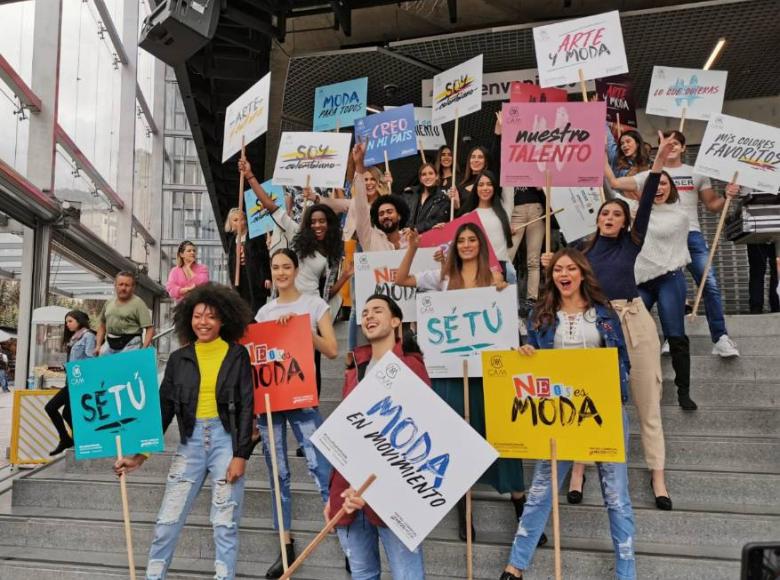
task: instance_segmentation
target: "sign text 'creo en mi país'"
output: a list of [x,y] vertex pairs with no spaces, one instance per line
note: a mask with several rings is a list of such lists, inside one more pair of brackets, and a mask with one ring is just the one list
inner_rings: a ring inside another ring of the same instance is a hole
[[414,107],[412,104],[399,107],[394,107],[383,112],[370,115],[355,121],[355,139],[366,143],[366,152],[364,162],[367,166],[383,164],[386,153],[388,161],[405,157],[416,155],[417,149],[416,123],[415,118]]
[[319,132],[284,132],[281,137],[272,181],[275,185],[290,186],[305,186],[308,179],[310,187],[340,188],[344,186],[347,162],[350,151],[351,135],[347,133]]
[[270,72],[228,106],[225,113],[222,162],[226,161],[233,155],[241,150],[242,138],[245,146],[267,131],[268,125],[269,101],[271,74]]
[[368,78],[364,77],[343,82],[317,87],[315,91],[315,100],[313,120],[313,131],[326,131],[335,129],[339,127],[346,127],[353,126],[356,119],[364,117],[366,113]]

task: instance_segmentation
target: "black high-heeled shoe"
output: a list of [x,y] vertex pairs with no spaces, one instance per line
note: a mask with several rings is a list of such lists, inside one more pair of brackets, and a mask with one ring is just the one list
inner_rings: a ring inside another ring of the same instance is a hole
[[657,509],[665,511],[672,511],[673,507],[672,501],[669,496],[659,496],[655,494],[652,476],[652,473],[650,479],[650,484],[651,490],[654,496]]
[[[467,541],[466,512],[466,499],[465,496],[457,502],[459,530],[459,537],[463,542]],[[472,511],[472,519],[471,532],[472,542],[476,540],[476,534],[473,522],[473,509]],[[473,499],[472,501],[472,507],[473,505]]]
[[583,473],[582,485],[581,490],[569,490],[567,493],[567,502],[570,504],[580,504],[583,499],[583,494],[586,481],[586,475]]
[[509,572],[505,571],[501,574],[499,580],[523,580],[523,577],[522,572],[520,576],[516,576]]
[[[277,559],[266,572],[265,577],[267,580],[280,578],[283,574],[284,570],[281,551]],[[288,567],[296,560],[296,555],[294,546],[295,540],[291,540],[290,543],[285,543],[285,548]]]
[[[522,516],[524,511],[524,507],[528,496],[524,495],[520,498],[514,498],[510,496],[511,501],[515,510],[516,515],[518,522]],[[537,547],[540,547],[544,545],[548,542],[548,538],[543,531],[537,543]]]

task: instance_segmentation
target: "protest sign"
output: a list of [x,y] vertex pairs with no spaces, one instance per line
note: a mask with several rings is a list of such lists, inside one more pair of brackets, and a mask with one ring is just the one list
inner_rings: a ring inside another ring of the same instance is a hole
[[[266,233],[273,229],[274,223],[269,211],[265,209],[251,188],[244,191],[244,196],[249,239],[254,238]],[[273,185],[272,180],[260,184],[267,194],[277,206],[283,205],[283,187]]]
[[486,431],[487,440],[497,449],[503,458],[550,459],[550,439],[556,439],[559,460],[610,462],[625,462],[623,419],[617,350],[613,348],[561,349],[539,350],[532,356],[526,356],[514,351],[483,352],[484,390],[491,395],[485,397]]
[[[416,308],[415,304],[416,288],[401,287],[394,284],[399,266],[407,250],[397,251],[387,251],[356,253],[354,258],[355,264],[355,307],[359,322],[367,298],[374,293],[380,293],[394,299],[402,309],[405,323],[416,319]],[[440,270],[440,264],[433,259],[435,248],[420,248],[417,252],[410,270],[411,274],[433,269]]]
[[281,137],[272,181],[275,185],[323,187],[328,188],[340,188],[344,186],[347,162],[350,151],[351,134],[345,133],[316,132],[284,132]]
[[318,406],[318,401],[314,362],[312,332],[310,318],[307,314],[292,316],[285,325],[270,321],[250,324],[240,342],[247,348],[251,360],[254,391],[254,413],[259,414],[266,412],[265,395],[269,395],[273,412]]
[[636,128],[637,124],[635,105],[632,92],[632,83],[629,77],[625,75],[620,75],[612,77],[599,79],[595,79],[596,92],[599,100],[606,102],[606,120],[611,123],[617,123]]
[[511,86],[510,102],[534,103],[539,102],[566,102],[568,99],[568,94],[564,89],[550,88],[542,88],[537,85],[524,82],[513,82]]
[[763,192],[776,192],[780,186],[780,129],[770,126],[723,114],[715,114],[709,121],[695,163],[694,172],[729,183],[737,172],[736,183]]
[[311,441],[355,489],[372,474],[376,474],[376,481],[363,495],[367,503],[410,550],[414,550],[494,461],[498,454],[484,439],[391,351],[385,354],[312,436]]
[[722,110],[728,73],[723,71],[654,66],[645,113],[650,114],[678,118],[685,117],[689,119],[707,120]]
[[595,232],[597,228],[597,214],[601,201],[601,192],[596,188],[552,188],[553,208],[566,210],[556,214],[556,218],[567,243],[571,243]]
[[73,423],[76,459],[90,459],[117,456],[116,436],[121,436],[122,451],[126,454],[163,452],[164,447],[155,349],[148,348],[66,363],[66,369]]
[[313,118],[313,131],[326,131],[338,128],[353,126],[356,119],[366,116],[368,77],[363,77],[343,82],[317,87],[315,91],[315,98]]
[[386,153],[388,161],[417,154],[417,139],[415,129],[415,123],[414,106],[410,104],[404,106],[392,108],[381,113],[373,114],[355,121],[355,132],[356,140],[366,142],[366,152],[364,162],[366,166],[373,165],[378,165],[384,162]]
[[223,141],[222,163],[226,162],[232,155],[241,150],[242,144],[247,144],[267,131],[268,123],[269,99],[271,72],[269,72],[226,108]]
[[455,235],[459,227],[463,224],[468,223],[472,223],[478,226],[484,234],[487,241],[489,262],[492,269],[500,268],[500,264],[495,254],[478,213],[475,209],[452,221],[445,223],[444,227],[440,228],[434,228],[424,233],[420,236],[419,247],[424,248],[436,248],[442,250],[445,256],[454,242]]
[[501,142],[501,186],[546,187],[545,173],[549,173],[552,186],[600,187],[603,180],[605,149],[605,102],[584,103],[578,102],[563,103],[510,103],[502,105],[503,135]]
[[483,55],[479,55],[438,75],[434,76],[433,83],[433,99],[432,122],[440,126],[444,123],[480,110],[482,105],[481,91],[482,83]]
[[435,150],[444,145],[446,145],[446,141],[441,126],[432,123],[432,109],[429,107],[415,107],[414,110],[416,135],[420,148],[424,150]]
[[534,41],[537,64],[539,69],[540,86],[545,87],[555,86],[592,79],[627,73],[628,68],[618,10],[605,13],[533,28]]
[[463,360],[468,359],[469,376],[478,377],[483,375],[481,351],[506,349],[519,346],[516,286],[509,286],[500,292],[494,287],[419,293],[417,299],[418,342],[424,354],[426,367],[431,378],[463,376]]

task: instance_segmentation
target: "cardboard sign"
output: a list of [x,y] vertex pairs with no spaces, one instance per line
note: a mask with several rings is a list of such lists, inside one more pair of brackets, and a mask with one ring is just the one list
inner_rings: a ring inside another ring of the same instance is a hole
[[662,116],[680,118],[684,108],[686,119],[709,120],[712,115],[722,112],[728,73],[724,71],[694,69],[654,66],[645,113]]
[[164,445],[155,349],[150,348],[70,362],[65,365],[66,369],[72,415],[76,459],[91,459],[117,456],[115,436],[120,435],[123,454],[164,452]]
[[469,362],[469,375],[473,377],[483,376],[481,352],[487,350],[508,349],[519,345],[519,334],[516,286],[509,286],[500,292],[494,287],[421,293],[417,295],[418,342],[424,354],[426,367],[431,377],[463,377],[462,361],[465,357]]
[[593,79],[627,73],[628,68],[618,10],[601,14],[533,28],[536,57],[539,72],[540,86],[547,87],[579,82],[579,70],[583,73],[585,79]]
[[501,142],[501,186],[545,187],[545,171],[550,171],[553,186],[598,187],[602,185],[604,168],[606,129],[605,122],[605,102],[571,102],[567,103],[510,103],[502,105],[503,135]]
[[366,166],[384,164],[384,152],[386,152],[388,160],[392,160],[417,154],[417,140],[415,126],[414,106],[410,104],[400,107],[392,108],[383,112],[355,120],[355,130],[356,140],[366,141],[366,152],[364,162]]
[[597,213],[601,203],[601,194],[597,188],[552,188],[552,206],[554,210],[563,208],[566,210],[556,214],[556,218],[562,232],[569,244],[584,237],[595,233],[597,226]]
[[511,87],[510,102],[532,103],[541,102],[566,102],[568,99],[568,94],[564,89],[550,88],[542,88],[537,85],[523,82],[513,82]]
[[595,83],[598,100],[606,102],[606,120],[611,123],[618,123],[636,128],[637,124],[635,104],[632,92],[632,82],[626,75],[619,75],[618,76],[601,79],[596,79]]
[[346,127],[353,126],[356,119],[366,116],[368,77],[363,77],[343,82],[322,86],[315,88],[315,98],[313,118],[313,131],[320,131],[334,130],[338,127]]
[[415,550],[433,529],[495,460],[498,454],[485,440],[392,352],[387,352],[311,437],[312,442],[353,487],[358,488],[370,474],[376,474],[376,481],[364,494],[364,499],[408,549]]
[[440,147],[446,145],[446,140],[441,126],[432,123],[432,109],[429,107],[415,107],[414,112],[416,128],[416,133],[419,147],[425,150],[436,150]]
[[350,153],[351,134],[345,133],[314,132],[284,132],[281,137],[272,181],[275,185],[292,186],[305,186],[309,177],[311,187],[340,188],[344,185],[348,157]]
[[[405,323],[416,319],[416,308],[415,304],[416,288],[402,287],[394,285],[398,268],[407,250],[396,251],[361,252],[355,254],[355,306],[359,324],[362,311],[369,296],[375,293],[381,293],[394,299],[402,309]],[[433,259],[435,248],[420,248],[416,254],[410,270],[411,274],[440,268],[440,264]]]
[[251,360],[254,390],[254,414],[266,413],[265,394],[269,394],[272,412],[312,407],[316,407],[318,403],[311,324],[309,314],[292,316],[285,326],[273,321],[269,321],[250,324],[240,342],[247,348]]
[[723,114],[715,114],[708,123],[695,163],[694,172],[729,183],[737,171],[737,184],[763,192],[776,192],[780,187],[780,129],[770,126]]
[[[247,219],[248,233],[250,239],[264,234],[272,230],[275,224],[269,211],[265,209],[251,188],[244,191],[244,202]],[[261,184],[267,194],[277,206],[283,205],[283,187],[273,185],[272,181],[269,180]]]
[[249,143],[266,132],[268,127],[269,98],[271,74],[270,72],[228,106],[225,113],[225,123],[224,128],[222,162],[226,161],[233,155],[241,150],[241,143],[243,137],[245,145]]
[[485,405],[487,439],[499,452],[503,458],[550,459],[550,438],[557,439],[558,460],[609,462],[625,462],[623,419],[617,350],[613,348],[563,349],[539,350],[530,357],[512,351],[482,353],[484,375]]
[[433,99],[432,122],[440,126],[444,123],[480,110],[482,105],[481,91],[482,81],[483,56],[480,55],[433,77]]
[[451,246],[454,242],[455,235],[459,227],[465,223],[472,223],[478,226],[485,234],[488,250],[489,263],[492,270],[500,268],[500,264],[495,254],[478,213],[476,209],[452,221],[448,222],[441,228],[434,228],[422,234],[420,237],[419,247],[424,248],[434,248],[441,249],[446,256]]

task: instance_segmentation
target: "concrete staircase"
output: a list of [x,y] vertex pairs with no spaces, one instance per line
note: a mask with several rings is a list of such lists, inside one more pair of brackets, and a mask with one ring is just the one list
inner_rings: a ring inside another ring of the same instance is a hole
[[[693,356],[693,394],[700,411],[688,415],[677,408],[669,360],[664,361],[665,392],[663,414],[667,440],[668,484],[676,510],[664,513],[655,509],[635,427],[631,429],[630,482],[637,526],[637,564],[640,578],[731,580],[738,577],[741,547],[748,541],[780,540],[780,315],[729,318],[730,335],[737,341],[743,356],[727,362],[710,355],[711,347],[703,317],[690,326]],[[0,496],[0,579],[70,579],[128,577],[118,487],[107,460],[76,462],[70,454],[50,464],[14,479],[12,489]],[[564,577],[599,580],[613,577],[614,565],[606,512],[603,507],[592,467],[582,506],[561,505]],[[239,577],[262,577],[278,552],[278,537],[271,528],[271,502],[264,462],[259,456],[250,461],[241,536]],[[475,578],[496,579],[507,558],[516,525],[509,500],[487,489],[477,489],[475,508],[476,541],[474,553]],[[128,478],[137,567],[142,571],[170,460],[170,452],[150,459],[141,472]],[[208,517],[210,493],[200,494],[177,548],[170,579],[212,577],[213,541]],[[465,578],[465,545],[457,539],[456,517],[452,512],[425,542],[428,578]],[[291,457],[294,492],[294,530],[300,550],[322,525],[321,505],[302,459]],[[343,556],[335,538],[329,538],[304,566],[297,579],[346,579]],[[325,362],[322,410],[327,414],[339,403],[342,380],[342,360]],[[537,552],[528,580],[552,577],[552,550],[547,546]],[[178,436],[174,426],[167,437],[171,450]],[[533,462],[526,462],[526,480],[529,485]],[[341,324],[342,351],[346,328]]]

